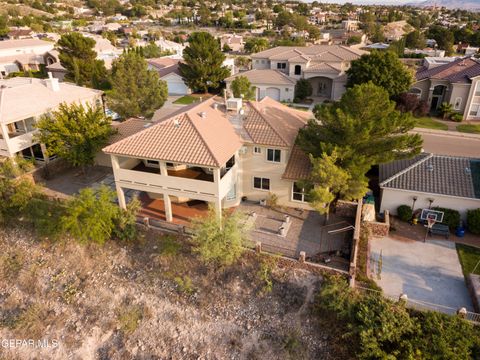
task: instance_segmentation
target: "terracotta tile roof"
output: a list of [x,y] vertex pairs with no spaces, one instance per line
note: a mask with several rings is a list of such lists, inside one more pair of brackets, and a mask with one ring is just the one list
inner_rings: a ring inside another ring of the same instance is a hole
[[303,127],[312,116],[309,112],[297,110],[284,105],[268,97],[264,97],[260,102],[249,102],[248,105],[243,125],[249,136],[255,144],[285,147],[293,147],[299,129]]
[[[480,199],[480,193],[475,176],[479,176],[473,170],[480,160],[462,157],[444,156],[430,154],[415,158],[417,161],[380,183],[380,187],[406,190],[418,192],[430,193],[467,198]],[[382,173],[382,167],[388,167],[392,165],[385,164],[380,166],[380,173]]]
[[114,128],[117,132],[111,136],[109,140],[109,144],[113,144],[140,131],[152,125],[152,123],[143,119],[135,118],[131,118],[121,122],[117,122],[111,125],[113,129]]
[[416,74],[416,80],[419,81],[429,78],[446,80],[455,83],[470,83],[471,79],[472,78],[480,75],[480,64],[478,60],[471,58],[461,58],[449,63],[429,69],[422,67]]
[[269,69],[254,69],[247,71],[238,73],[225,79],[226,82],[232,81],[239,76],[246,76],[252,85],[258,84],[291,85],[296,85],[296,80],[277,70]]
[[[215,99],[211,98],[201,103],[185,112],[151,126],[139,132],[103,149],[104,153],[132,157],[190,164],[212,167],[221,167],[243,144],[226,117],[220,110],[214,109]],[[200,116],[204,113],[205,117]]]
[[252,55],[251,58],[265,58],[281,60],[288,60],[302,55],[308,58],[319,57],[327,61],[349,61],[357,59],[366,52],[340,45],[311,45],[313,46],[297,47],[281,46],[269,49]]
[[171,73],[175,73],[176,74],[181,75],[178,67],[179,59],[167,58],[155,58],[153,59],[149,59],[148,58],[147,63],[156,69],[160,77],[161,78]]
[[310,175],[312,167],[310,160],[306,154],[297,146],[294,146],[293,148],[288,162],[284,173],[282,176],[283,179],[290,180],[303,180],[307,179]]

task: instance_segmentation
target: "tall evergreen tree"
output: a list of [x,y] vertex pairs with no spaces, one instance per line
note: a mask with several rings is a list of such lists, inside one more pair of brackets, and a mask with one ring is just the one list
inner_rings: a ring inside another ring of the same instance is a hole
[[[307,126],[300,130],[297,140],[298,145],[308,154],[312,156],[312,162],[315,166],[316,161],[322,161],[324,166],[326,160],[331,160],[330,156],[334,156],[334,164],[344,170],[351,181],[347,181],[345,186],[338,186],[334,195],[338,197],[354,198],[363,195],[368,184],[366,174],[374,165],[415,156],[421,151],[422,140],[419,134],[407,134],[414,126],[414,120],[409,113],[401,113],[395,109],[395,103],[389,99],[389,95],[387,91],[371,83],[354,86],[347,90],[338,103],[322,106],[316,109],[316,119],[309,122]],[[313,176],[312,182],[324,188],[332,188],[333,185],[317,176]]]
[[100,88],[104,86],[107,76],[105,65],[103,60],[97,60],[97,54],[94,49],[95,44],[95,40],[90,38],[84,37],[81,33],[72,32],[62,36],[58,42],[59,48],[59,57],[61,65],[68,71],[65,78],[76,83],[77,85],[84,86],[84,85],[95,88]]
[[165,81],[160,80],[158,73],[154,70],[149,70],[145,59],[138,53],[132,51],[123,54],[112,63],[111,78],[112,90],[108,92],[109,107],[123,117],[126,118],[134,116],[140,116],[151,117],[156,110],[162,107],[168,96],[168,90]]
[[179,69],[183,79],[190,88],[194,91],[208,92],[208,88],[216,89],[220,86],[220,82],[230,75],[229,69],[222,64],[225,59],[225,55],[221,51],[219,44],[215,38],[210,34],[206,32],[193,32],[189,38],[189,44],[183,52],[184,62],[179,64]]

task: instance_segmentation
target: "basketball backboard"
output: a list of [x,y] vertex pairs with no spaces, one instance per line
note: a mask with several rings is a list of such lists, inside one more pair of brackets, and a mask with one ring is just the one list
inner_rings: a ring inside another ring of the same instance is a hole
[[422,209],[420,219],[423,220],[427,221],[429,219],[434,219],[435,221],[436,222],[441,223],[443,220],[444,216],[444,212],[436,210],[430,209]]

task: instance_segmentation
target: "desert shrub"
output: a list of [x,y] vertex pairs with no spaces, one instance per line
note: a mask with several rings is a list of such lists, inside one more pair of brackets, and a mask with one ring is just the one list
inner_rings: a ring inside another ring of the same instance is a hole
[[278,197],[275,193],[269,192],[267,197],[266,200],[266,206],[273,209],[277,208],[278,204]]
[[450,116],[450,119],[455,122],[462,122],[463,118],[463,115],[459,113],[455,113]]
[[407,205],[400,205],[397,209],[397,214],[399,218],[403,221],[407,222],[411,220],[413,215],[413,213],[411,207]]
[[278,263],[278,257],[269,255],[259,255],[260,259],[260,265],[259,269],[257,273],[258,278],[261,282],[263,284],[262,288],[262,292],[267,293],[271,292],[273,287],[273,281],[272,277],[273,271],[276,267]]
[[473,233],[474,234],[480,234],[480,208],[476,209],[467,211],[467,224],[469,231]]
[[464,360],[476,358],[480,343],[479,329],[458,317],[431,312],[420,313],[414,310],[407,309],[403,302],[393,302],[383,297],[380,292],[370,292],[366,294],[360,294],[348,287],[347,280],[339,276],[326,277],[316,301],[317,309],[332,312],[342,319],[351,331],[347,334],[349,342],[358,345],[356,359],[460,359]]
[[181,245],[178,241],[176,237],[172,235],[166,235],[161,238],[160,247],[160,254],[167,257],[176,256],[180,250],[181,249]]
[[19,316],[16,320],[14,327],[16,331],[20,333],[20,335],[25,335],[32,339],[37,339],[41,337],[44,333],[46,327],[48,326],[50,313],[44,304],[32,304],[25,309]]
[[4,178],[0,178],[0,221],[7,222],[13,219],[16,221],[23,216],[32,198],[39,196],[39,187],[34,184],[30,179],[22,178],[14,179]]
[[174,278],[174,280],[177,286],[178,291],[187,295],[192,295],[195,291],[192,280],[189,276],[186,275],[182,277],[178,276]]
[[58,200],[49,200],[42,197],[36,197],[31,199],[26,210],[26,217],[36,232],[39,236],[51,239],[57,239],[63,232],[63,228],[59,218],[65,214],[65,207],[63,202]]
[[195,250],[206,263],[212,263],[220,266],[231,265],[240,257],[244,250],[243,246],[249,241],[248,233],[248,229],[245,225],[244,216],[236,211],[234,214],[224,211],[221,220],[214,209],[210,208],[207,217],[203,218],[198,218],[193,220],[193,233],[192,240],[195,245]]
[[441,211],[444,212],[444,217],[442,223],[448,225],[450,230],[452,231],[456,229],[456,227],[460,225],[460,221],[461,219],[460,214],[457,210],[445,208],[438,207],[434,207],[433,210]]
[[0,268],[2,278],[7,280],[11,280],[16,278],[22,269],[24,265],[24,258],[21,252],[12,252],[14,251],[3,254],[0,258],[2,264]]
[[26,173],[34,169],[34,165],[33,161],[24,158],[20,156],[16,156],[15,158],[8,158],[3,161],[0,166],[0,176],[13,179]]
[[118,326],[124,333],[129,334],[133,333],[137,328],[140,323],[144,317],[144,307],[141,305],[123,305],[116,309],[117,316]]
[[114,219],[115,226],[113,230],[113,235],[118,239],[125,241],[131,241],[136,239],[138,233],[136,224],[136,220],[138,212],[141,206],[140,202],[138,198],[134,198],[127,204],[126,209],[119,208],[117,214]]

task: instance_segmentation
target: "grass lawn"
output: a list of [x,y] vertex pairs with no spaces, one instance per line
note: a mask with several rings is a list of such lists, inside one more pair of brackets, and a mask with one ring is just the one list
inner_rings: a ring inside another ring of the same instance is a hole
[[[461,264],[463,272],[465,276],[473,271],[476,265],[480,260],[480,249],[473,247],[461,244],[456,244],[457,250]],[[475,274],[480,275],[480,263],[475,270]]]
[[480,124],[462,124],[457,126],[457,131],[461,132],[468,133],[480,134]]
[[199,101],[199,99],[200,98],[188,95],[186,95],[184,96],[179,98],[175,101],[174,100],[173,104],[177,104],[188,105],[193,103]]
[[415,119],[416,121],[415,126],[420,128],[424,128],[440,130],[447,130],[448,126],[447,125],[436,120],[430,117],[421,117]]

